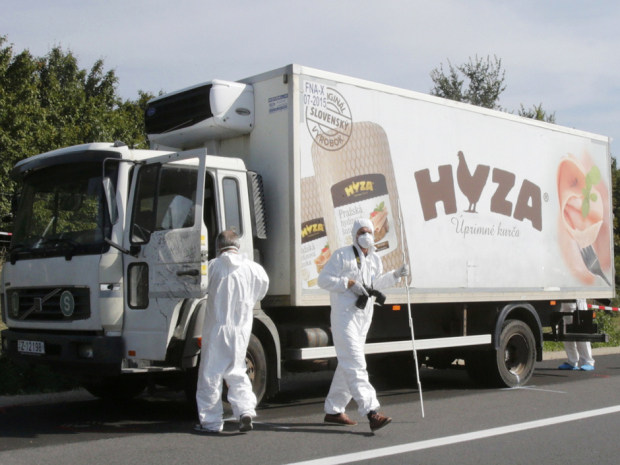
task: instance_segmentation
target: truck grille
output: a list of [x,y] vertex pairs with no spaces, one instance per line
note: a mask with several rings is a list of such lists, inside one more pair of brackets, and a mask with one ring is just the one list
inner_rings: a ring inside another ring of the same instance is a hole
[[50,287],[45,288],[11,289],[7,291],[7,313],[10,318],[27,321],[70,321],[90,318],[90,292],[88,287]]

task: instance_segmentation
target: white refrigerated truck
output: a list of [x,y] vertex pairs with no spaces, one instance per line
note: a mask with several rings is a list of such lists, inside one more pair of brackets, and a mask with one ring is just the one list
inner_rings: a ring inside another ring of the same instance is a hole
[[[247,356],[249,372],[258,398],[278,392],[281,370],[314,370],[336,357],[330,333],[329,294],[317,287],[317,276],[334,249],[351,245],[350,230],[355,218],[370,218],[375,226],[375,243],[385,269],[395,269],[405,259],[411,264],[410,291],[418,357],[427,366],[448,367],[456,359],[464,359],[469,374],[477,380],[510,386],[526,384],[542,354],[542,339],[603,341],[589,312],[578,312],[567,323],[558,313],[561,303],[578,298],[607,299],[614,297],[610,156],[608,138],[564,127],[296,65],[291,65],[236,82],[214,80],[150,100],[144,116],[151,150],[134,150],[121,143],[94,143],[56,150],[22,160],[11,173],[22,185],[10,253],[2,274],[3,350],[18,362],[48,364],[80,378],[89,391],[101,397],[131,397],[143,389],[149,376],[171,384],[184,381],[190,393],[199,358],[208,260],[214,257],[214,239],[219,230],[232,229],[240,235],[241,251],[263,265],[271,278],[268,294],[255,310],[253,333]],[[376,307],[365,353],[391,358],[411,351],[404,282],[387,291],[387,304]]]

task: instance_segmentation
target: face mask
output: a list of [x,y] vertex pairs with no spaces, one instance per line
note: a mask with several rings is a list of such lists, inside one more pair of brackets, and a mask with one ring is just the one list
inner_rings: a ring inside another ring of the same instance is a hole
[[216,258],[218,258],[222,255],[221,254],[226,252],[233,251],[238,253],[239,251],[238,247],[230,246],[222,249],[220,250],[219,248],[216,252]]
[[367,248],[371,247],[374,243],[374,237],[369,233],[364,233],[358,237],[358,244],[363,248]]

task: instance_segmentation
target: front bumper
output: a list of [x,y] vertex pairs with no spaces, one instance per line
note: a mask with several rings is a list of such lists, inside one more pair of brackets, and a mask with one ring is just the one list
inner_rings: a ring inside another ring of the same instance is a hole
[[[3,342],[2,345],[10,359],[18,363],[39,364],[47,364],[60,371],[78,374],[90,374],[102,376],[120,375],[123,352],[123,346],[122,337],[112,337],[92,335],[76,335],[69,333],[40,333],[7,329],[1,332]],[[23,353],[18,351],[18,341],[36,341],[45,343],[45,354],[39,354]],[[79,348],[89,344],[92,348],[92,357],[86,358],[79,355]]]

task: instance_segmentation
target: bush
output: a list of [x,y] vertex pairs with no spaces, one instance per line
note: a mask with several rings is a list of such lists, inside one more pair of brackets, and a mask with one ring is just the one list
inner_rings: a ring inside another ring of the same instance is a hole
[[[597,312],[596,321],[599,326],[599,332],[609,334],[609,342],[605,343],[593,343],[592,348],[609,347],[616,347],[620,346],[620,314],[617,312]],[[544,351],[563,351],[564,349],[563,343],[559,342],[544,342],[543,347]]]
[[616,312],[611,313],[601,312],[597,313],[596,320],[599,326],[599,331],[609,335],[609,343],[599,343],[593,344],[593,347],[616,347],[620,346],[620,315]]

